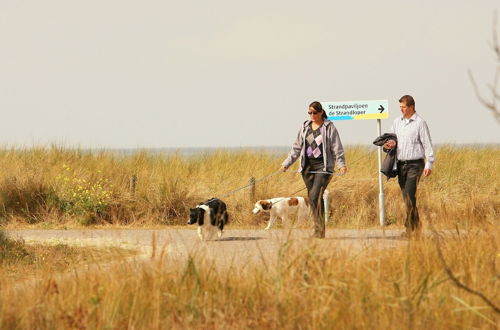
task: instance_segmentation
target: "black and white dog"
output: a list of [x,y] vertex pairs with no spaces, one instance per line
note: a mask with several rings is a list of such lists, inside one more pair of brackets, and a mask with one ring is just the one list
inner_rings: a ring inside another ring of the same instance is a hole
[[222,236],[224,226],[228,221],[228,216],[226,204],[221,200],[216,198],[212,198],[203,203],[200,204],[195,207],[190,209],[190,217],[187,224],[198,224],[198,235],[202,241],[213,239],[218,229],[218,237],[221,238]]

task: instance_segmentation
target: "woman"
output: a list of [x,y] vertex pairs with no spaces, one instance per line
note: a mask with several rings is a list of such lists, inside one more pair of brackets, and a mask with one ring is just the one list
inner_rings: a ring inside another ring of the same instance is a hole
[[325,238],[324,205],[322,201],[323,193],[331,180],[334,169],[334,163],[337,162],[341,174],[345,174],[347,170],[345,162],[343,147],[337,130],[333,123],[327,119],[326,111],[325,113],[320,102],[315,101],[310,104],[308,113],[310,119],[304,122],[298,133],[297,138],[292,147],[287,158],[282,164],[282,170],[285,171],[300,157],[300,163],[298,172],[302,172],[302,177],[307,188],[310,204],[314,219],[315,224],[313,237]]

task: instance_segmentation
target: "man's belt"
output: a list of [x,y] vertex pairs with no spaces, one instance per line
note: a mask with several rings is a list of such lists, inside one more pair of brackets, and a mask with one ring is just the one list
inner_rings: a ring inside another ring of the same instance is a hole
[[414,160],[398,160],[398,164],[402,165],[413,164],[418,164],[424,162],[424,159],[418,159]]

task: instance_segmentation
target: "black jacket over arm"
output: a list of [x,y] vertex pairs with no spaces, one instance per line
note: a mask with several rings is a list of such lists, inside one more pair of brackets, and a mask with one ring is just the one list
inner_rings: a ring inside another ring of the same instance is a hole
[[397,136],[392,133],[385,133],[377,138],[373,141],[373,145],[382,146],[389,140],[393,140],[396,142],[396,146],[392,149],[387,149],[383,148],[384,152],[388,153],[387,154],[382,164],[381,170],[380,172],[382,173],[389,179],[397,176],[397,171],[394,170],[394,165],[397,160]]

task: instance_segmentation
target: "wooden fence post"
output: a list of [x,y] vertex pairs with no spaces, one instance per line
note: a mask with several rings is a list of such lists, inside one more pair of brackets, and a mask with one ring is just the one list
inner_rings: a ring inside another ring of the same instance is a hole
[[253,177],[251,177],[249,181],[250,187],[250,198],[251,202],[253,202],[255,201],[256,189],[256,179]]
[[137,181],[137,174],[136,176],[135,174],[131,176],[129,180],[129,190],[131,198],[135,198],[136,187]]

